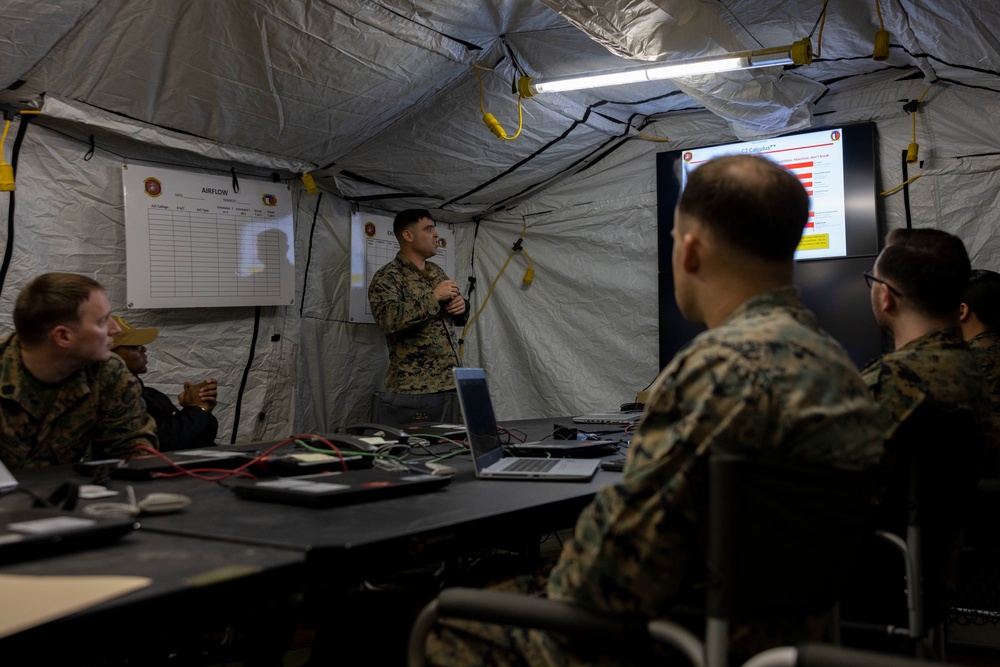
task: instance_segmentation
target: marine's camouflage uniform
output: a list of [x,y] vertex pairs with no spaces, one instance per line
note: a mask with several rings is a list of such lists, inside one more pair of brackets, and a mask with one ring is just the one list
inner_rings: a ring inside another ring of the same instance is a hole
[[450,330],[452,326],[464,324],[468,317],[468,303],[464,314],[454,318],[446,312],[444,305],[435,298],[433,291],[436,286],[448,278],[443,269],[429,260],[421,272],[398,252],[396,257],[377,271],[369,285],[368,296],[374,319],[385,335],[389,352],[389,365],[385,375],[386,391],[403,394],[425,394],[455,389],[452,368],[458,365],[457,345]]
[[[741,451],[765,451],[799,461],[827,463],[845,468],[862,469],[875,465],[882,450],[875,409],[853,364],[840,346],[820,330],[792,287],[757,295],[735,310],[722,325],[701,334],[676,356],[654,383],[650,402],[632,445],[621,482],[602,489],[578,519],[573,540],[566,545],[548,581],[547,596],[614,613],[638,613],[650,618],[667,617],[676,604],[692,604],[704,608],[707,550],[708,506],[707,457],[714,446]],[[439,630],[428,642],[428,652],[435,665],[515,664],[546,665],[626,664],[619,659],[572,654],[546,633],[463,622]],[[731,650],[744,655],[780,643],[819,638],[827,620],[823,616],[733,624]]]
[[959,327],[930,332],[911,341],[899,349],[874,360],[862,368],[862,377],[882,411],[885,452],[881,465],[885,488],[877,516],[879,527],[903,535],[907,519],[911,461],[915,462],[920,488],[919,507],[924,546],[924,594],[928,624],[955,587],[954,562],[961,547],[961,526],[984,463],[986,436],[992,420],[988,391],[977,363]]
[[967,341],[980,367],[983,377],[989,388],[992,411],[992,427],[989,434],[988,442],[990,451],[988,456],[989,470],[985,471],[983,476],[995,478],[1000,477],[1000,333],[990,328]]
[[100,458],[122,454],[137,444],[157,445],[155,421],[147,415],[141,396],[141,385],[117,355],[78,370],[62,383],[50,410],[44,414],[42,403],[25,377],[26,372],[22,364],[18,336],[14,334],[0,342],[0,458],[11,469],[48,466],[76,461],[92,446],[93,458]]

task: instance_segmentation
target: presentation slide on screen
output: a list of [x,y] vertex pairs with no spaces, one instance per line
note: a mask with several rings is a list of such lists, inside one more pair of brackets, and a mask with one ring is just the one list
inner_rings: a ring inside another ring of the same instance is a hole
[[810,197],[810,208],[802,239],[795,255],[795,259],[810,259],[847,256],[843,162],[843,130],[830,129],[791,136],[694,149],[683,152],[683,186],[689,173],[708,160],[725,155],[738,154],[756,154],[780,164],[799,178]]

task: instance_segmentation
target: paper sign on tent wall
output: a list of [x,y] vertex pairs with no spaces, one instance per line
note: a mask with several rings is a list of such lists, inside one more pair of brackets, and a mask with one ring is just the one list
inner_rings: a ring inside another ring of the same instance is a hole
[[240,179],[238,193],[231,177],[160,168],[133,163],[122,166],[125,209],[128,308],[151,308],[286,305],[294,304],[294,253],[291,192],[288,184]]
[[[374,323],[367,295],[369,285],[375,273],[385,264],[394,258],[399,249],[398,242],[393,233],[393,217],[359,213],[353,213],[351,221],[351,270],[350,293],[350,321],[361,323]],[[454,250],[452,230],[440,224],[436,226],[439,237],[439,245],[436,256],[430,260],[443,268],[449,277],[454,277]]]

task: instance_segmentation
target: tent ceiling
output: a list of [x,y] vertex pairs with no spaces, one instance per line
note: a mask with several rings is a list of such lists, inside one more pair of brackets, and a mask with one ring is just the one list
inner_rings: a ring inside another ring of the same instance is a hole
[[651,120],[663,120],[649,132],[669,137],[671,115],[706,108],[726,119],[738,137],[767,136],[812,124],[813,105],[831,88],[846,87],[873,73],[907,76],[917,68],[929,81],[1000,89],[1000,6],[975,0],[881,0],[883,17],[893,45],[887,62],[869,58],[878,21],[874,2],[830,2],[818,61],[788,72],[770,70],[537,97],[523,102],[524,129],[515,141],[497,140],[483,124],[476,64],[496,69],[483,72],[483,104],[512,136],[517,127],[518,107],[510,86],[519,69],[536,76],[616,68],[644,59],[689,57],[718,51],[785,45],[811,33],[822,3],[787,0],[569,0],[497,0],[477,2],[466,0],[209,0],[8,0],[0,26],[0,90],[0,102],[38,105],[45,94],[56,95],[160,127],[315,165],[317,181],[347,197],[388,209],[417,204],[469,216],[505,206],[582,165],[625,136],[637,134]]

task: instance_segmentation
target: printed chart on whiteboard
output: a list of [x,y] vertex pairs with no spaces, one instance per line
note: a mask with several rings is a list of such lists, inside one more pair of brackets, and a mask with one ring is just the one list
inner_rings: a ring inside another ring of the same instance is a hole
[[291,194],[287,184],[240,179],[237,190],[231,177],[181,171],[133,163],[122,166],[125,207],[128,308],[207,307],[261,305],[290,305],[294,303],[294,254]]
[[[374,323],[367,295],[368,287],[375,273],[385,264],[394,258],[399,250],[399,245],[393,233],[393,217],[362,213],[353,213],[351,221],[351,271],[349,311],[351,322]],[[443,268],[448,276],[454,276],[453,232],[446,225],[438,224],[439,246],[435,257],[430,260]]]

